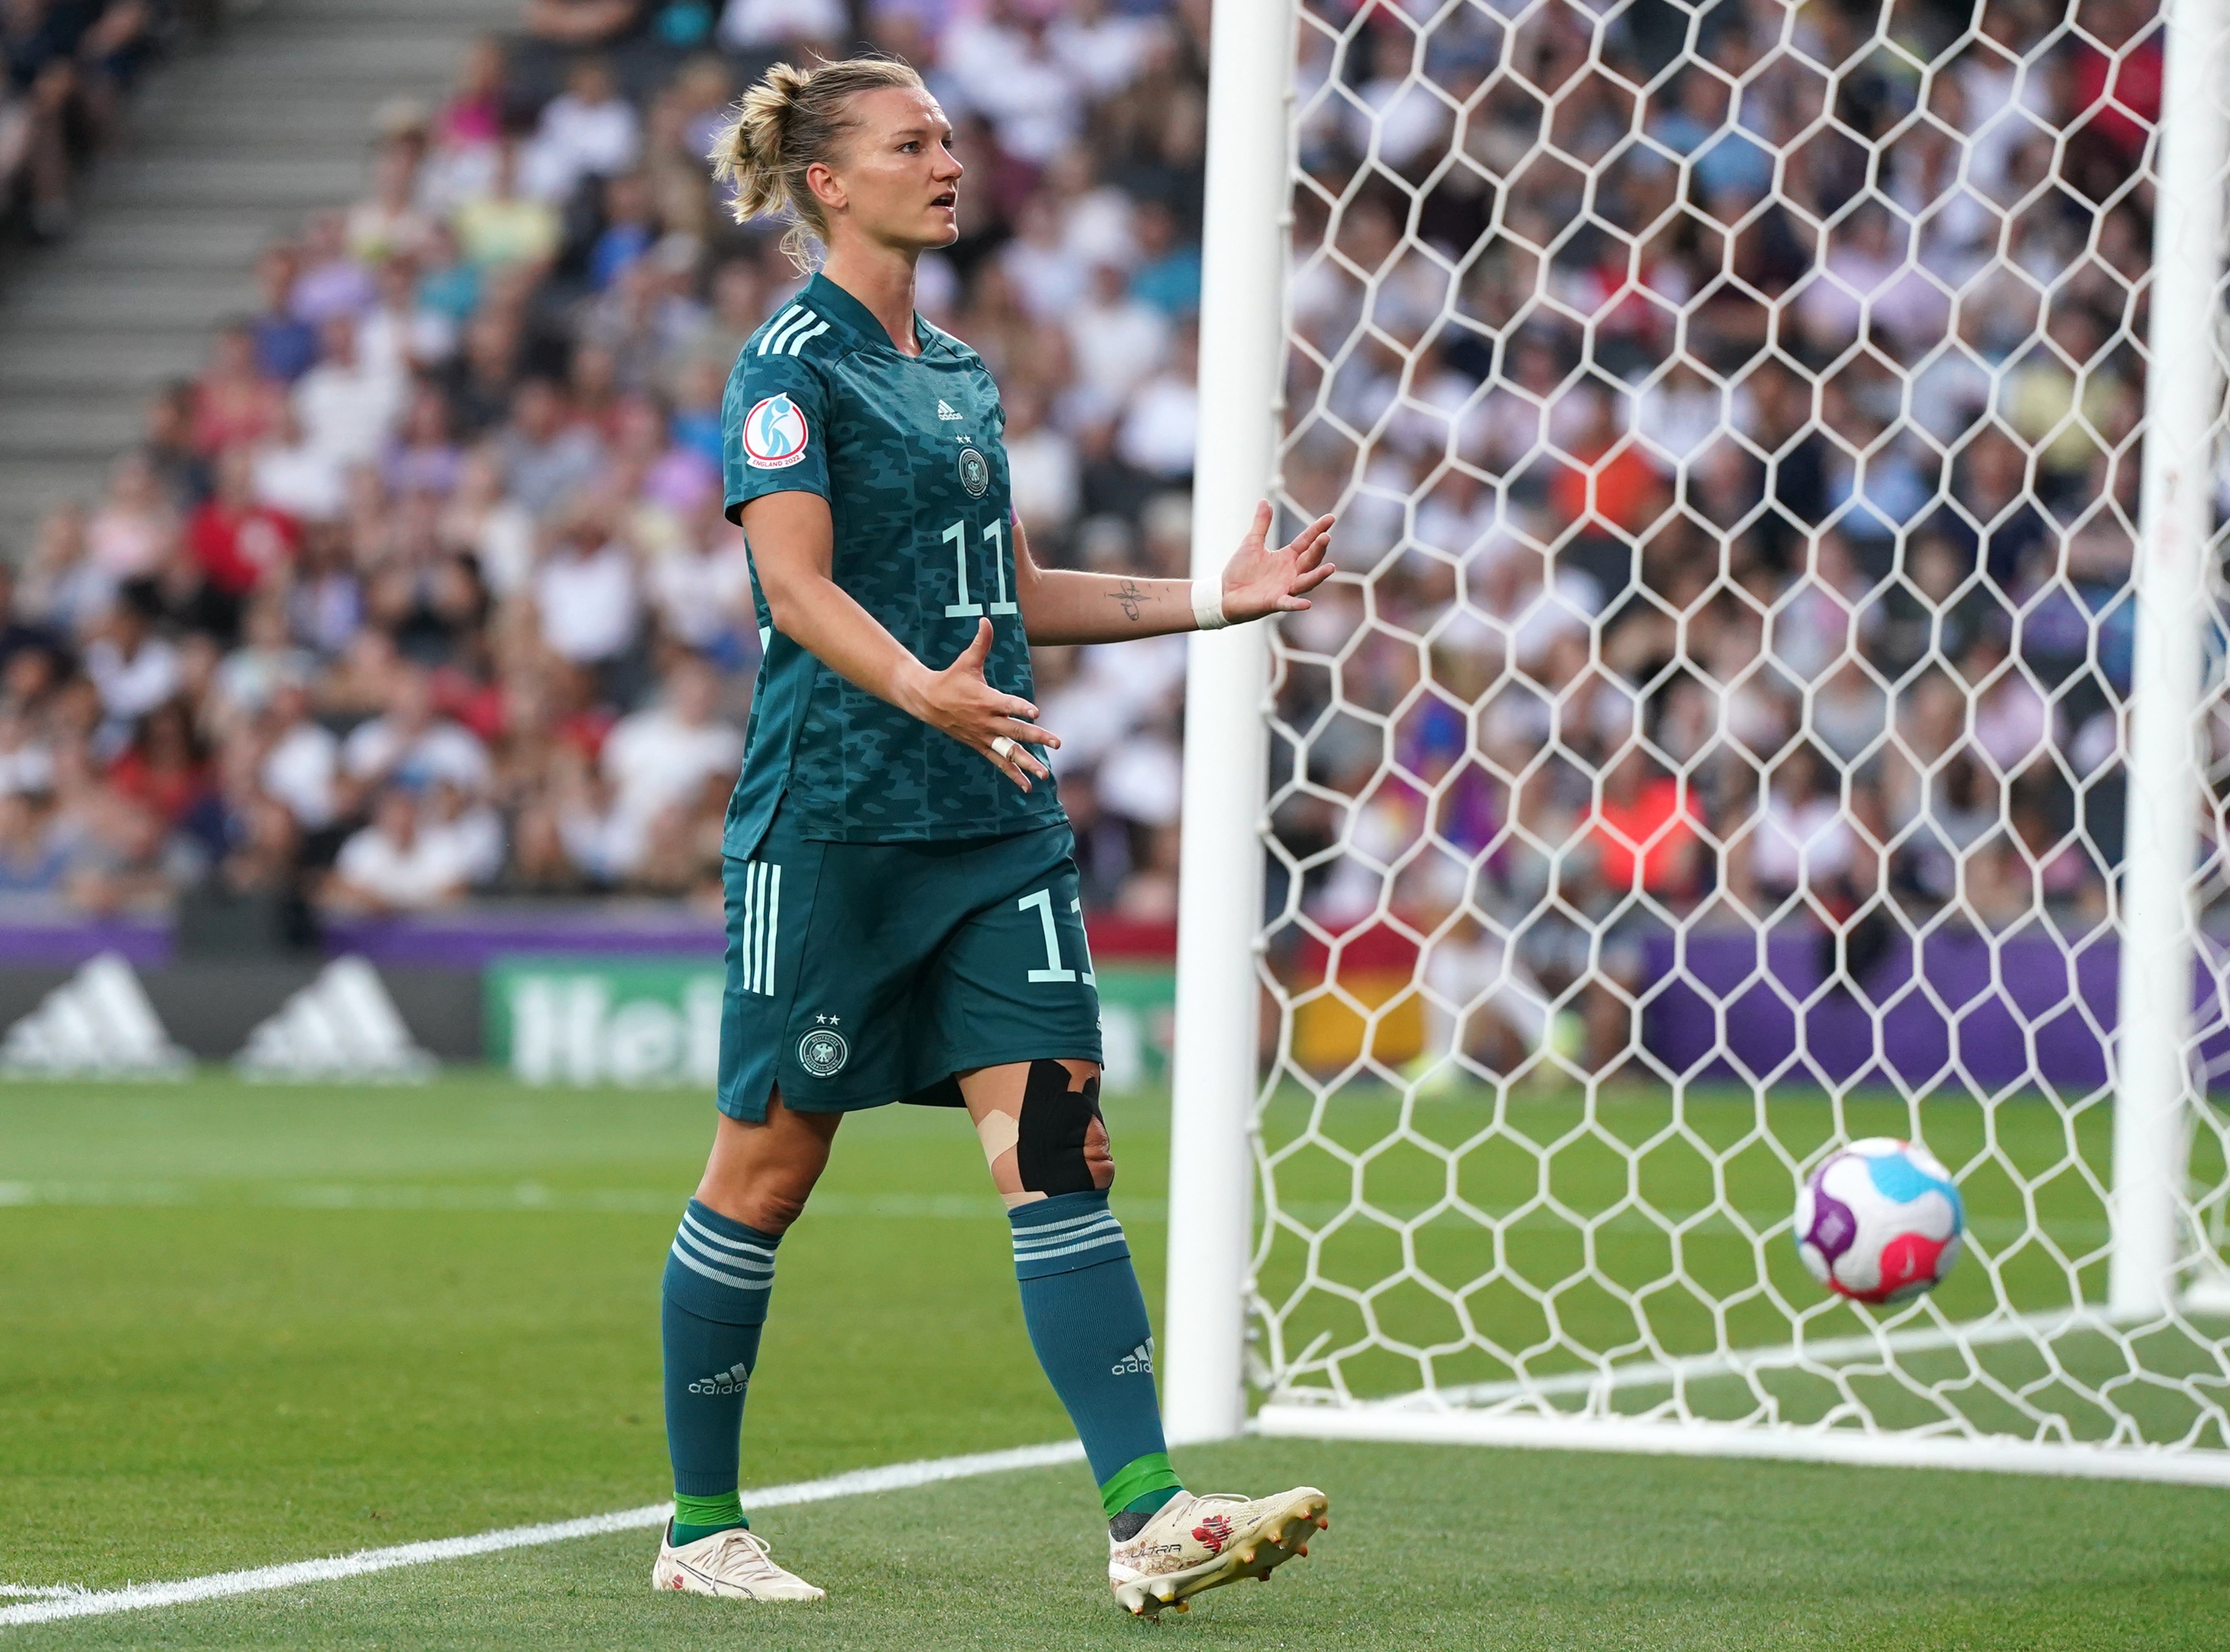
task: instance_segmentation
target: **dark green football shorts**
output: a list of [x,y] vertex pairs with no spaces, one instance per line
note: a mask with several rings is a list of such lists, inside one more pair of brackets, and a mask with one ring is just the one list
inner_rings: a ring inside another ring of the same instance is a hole
[[958,1106],[957,1072],[1036,1058],[1101,1059],[1099,1002],[1081,917],[1072,832],[1065,822],[1002,837],[925,842],[848,843],[807,840],[790,828],[780,809],[750,860],[725,859],[726,973],[717,1106],[732,1118],[763,1121],[770,1092],[777,1086],[786,1106],[800,1111],[845,1111],[901,1101]]

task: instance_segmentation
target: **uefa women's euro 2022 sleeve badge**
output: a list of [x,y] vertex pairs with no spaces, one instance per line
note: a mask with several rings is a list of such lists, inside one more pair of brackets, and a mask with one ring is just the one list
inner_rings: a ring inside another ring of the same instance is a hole
[[748,411],[742,424],[743,443],[747,464],[759,469],[779,469],[796,464],[804,458],[809,440],[809,423],[803,413],[786,393],[762,399]]

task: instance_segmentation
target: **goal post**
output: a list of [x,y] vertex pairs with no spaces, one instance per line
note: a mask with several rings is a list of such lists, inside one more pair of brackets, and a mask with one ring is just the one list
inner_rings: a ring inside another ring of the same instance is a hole
[[[1264,862],[1260,826],[1268,736],[1262,713],[1270,642],[1264,627],[1248,625],[1192,637],[1188,661],[1183,784],[1188,811],[1181,848],[1176,1010],[1174,1038],[1168,1277],[1162,1375],[1166,1428],[1175,1443],[1224,1438],[1240,1432],[1247,1415],[1242,1371],[1254,1173],[1250,1125],[1257,1075],[1260,986],[1256,964]],[[1278,437],[1290,148],[1288,112],[1293,12],[1291,0],[1218,0],[1211,28],[1210,148],[1205,191],[1200,352],[1203,393],[1193,507],[1192,577],[1214,581],[1271,487]]]
[[[2230,1118],[2214,1099],[2230,1061],[2230,646],[2224,586],[2226,194],[2230,194],[2230,0],[1643,4],[1632,0],[1219,0],[1213,25],[1193,571],[1212,578],[1266,490],[1288,522],[1337,507],[1339,576],[1308,616],[1194,639],[1189,670],[1163,1397],[1173,1442],[1266,1433],[1965,1467],[2230,1484]],[[1794,1191],[1828,1152],[1869,1133],[1920,1139],[1954,1170],[1969,1204],[1968,1255],[1933,1297],[1874,1310],[1823,1297],[1795,1265]]]
[[2147,378],[2135,667],[2130,713],[2127,874],[2119,987],[2120,1065],[2113,1137],[2113,1242],[2109,1302],[2116,1314],[2138,1319],[2162,1313],[2175,1296],[2177,1204],[2183,1164],[2195,934],[2199,917],[2190,876],[2202,772],[2200,615],[2209,599],[2208,558],[2214,524],[2214,451],[2222,423],[2223,378],[2216,342],[2222,330],[2226,148],[2230,143],[2230,0],[2174,0],[2168,10],[2162,116],[2158,136],[2149,357],[2156,368]]

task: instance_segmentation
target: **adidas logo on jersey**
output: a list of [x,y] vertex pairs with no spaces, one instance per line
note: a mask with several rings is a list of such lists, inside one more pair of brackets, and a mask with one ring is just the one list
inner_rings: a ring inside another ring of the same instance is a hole
[[957,422],[962,420],[964,416],[954,409],[947,403],[940,399],[938,404],[938,416],[940,421]]
[[689,1393],[705,1396],[726,1396],[744,1391],[749,1380],[750,1370],[744,1363],[738,1362],[728,1369],[690,1383],[686,1387]]
[[1111,1374],[1118,1376],[1133,1374],[1153,1375],[1152,1352],[1153,1339],[1150,1337],[1146,1341],[1136,1346],[1131,1352],[1111,1367]]

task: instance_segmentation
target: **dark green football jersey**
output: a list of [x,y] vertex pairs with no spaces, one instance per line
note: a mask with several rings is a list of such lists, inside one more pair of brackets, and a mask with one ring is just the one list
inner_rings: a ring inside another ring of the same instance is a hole
[[[999,393],[979,357],[958,340],[916,319],[920,356],[904,356],[866,307],[820,274],[746,343],[727,384],[723,413],[726,501],[732,519],[745,502],[769,494],[807,490],[828,500],[834,524],[833,579],[931,669],[950,666],[988,616],[996,634],[984,674],[996,689],[1034,700],[1028,649],[1015,597],[1012,517]],[[748,856],[782,802],[812,839],[861,842],[1002,836],[1064,818],[1054,786],[1041,780],[1026,795],[972,750],[850,683],[773,628],[753,565],[753,589],[764,652],[750,719],[745,760],[727,813],[726,853]]]

